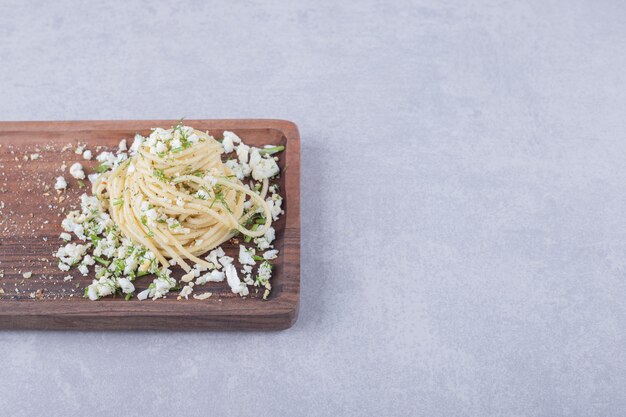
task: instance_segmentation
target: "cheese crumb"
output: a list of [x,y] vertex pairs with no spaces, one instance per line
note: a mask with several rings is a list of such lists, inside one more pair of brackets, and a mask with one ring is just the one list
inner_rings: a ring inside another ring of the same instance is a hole
[[55,189],[58,190],[63,190],[67,188],[67,183],[64,177],[60,176],[56,178],[56,182],[54,186]]
[[206,293],[198,294],[194,294],[193,297],[195,299],[201,300],[205,300],[212,296],[212,293],[210,292],[204,292]]
[[82,165],[80,163],[76,162],[70,168],[70,174],[76,179],[84,179],[85,177],[85,173],[84,173]]
[[191,284],[189,285],[184,286],[180,293],[180,297],[185,297],[183,298],[188,299],[188,297],[193,291],[193,283],[189,283]]

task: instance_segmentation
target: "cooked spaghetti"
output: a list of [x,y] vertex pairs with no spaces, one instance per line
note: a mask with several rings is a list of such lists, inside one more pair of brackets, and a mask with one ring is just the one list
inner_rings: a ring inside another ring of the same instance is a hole
[[[262,236],[269,230],[272,220],[272,214],[265,198],[268,188],[268,176],[258,175],[259,186],[252,188],[238,179],[236,173],[222,161],[223,145],[207,133],[177,124],[173,129],[155,129],[149,137],[134,146],[134,154],[112,170],[102,174],[93,185],[93,192],[110,214],[112,219],[126,237],[152,251],[164,268],[177,263],[189,274],[193,266],[188,263],[210,267],[211,263],[198,257],[239,233],[253,238]],[[255,229],[246,227],[253,216],[257,217]]]

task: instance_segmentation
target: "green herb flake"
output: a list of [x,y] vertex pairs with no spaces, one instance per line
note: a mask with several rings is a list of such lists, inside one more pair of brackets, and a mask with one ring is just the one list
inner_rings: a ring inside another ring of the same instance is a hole
[[153,176],[159,180],[163,182],[165,182],[169,181],[168,177],[165,174],[163,170],[155,169],[153,171]]
[[267,148],[260,149],[259,152],[261,154],[273,155],[273,154],[284,151],[285,147],[281,145],[279,146],[278,146]]
[[96,168],[96,172],[101,173],[103,173],[107,171],[111,168],[109,165],[102,163]]
[[104,259],[99,257],[94,256],[93,259],[99,263],[103,265],[108,267],[110,263],[110,261]]

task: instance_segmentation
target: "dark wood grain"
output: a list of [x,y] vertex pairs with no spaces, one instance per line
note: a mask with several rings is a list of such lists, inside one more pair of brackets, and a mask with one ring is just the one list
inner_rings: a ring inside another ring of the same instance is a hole
[[[86,161],[73,150],[78,143],[84,143],[97,156],[96,148],[113,150],[122,138],[127,138],[130,144],[135,133],[148,134],[151,127],[170,127],[176,120],[36,122],[0,122],[0,290],[0,329],[130,330],[135,329],[182,330],[272,330],[288,328],[294,323],[298,314],[300,286],[300,148],[297,125],[287,121],[242,119],[238,120],[185,120],[187,124],[220,137],[223,130],[232,130],[252,145],[282,144],[286,147],[279,164],[283,173],[278,181],[283,195],[285,215],[275,224],[276,234],[275,248],[281,251],[274,265],[273,292],[266,302],[252,289],[249,297],[243,298],[231,293],[226,283],[211,283],[196,288],[197,292],[211,291],[214,295],[206,300],[177,300],[174,295],[155,301],[104,299],[94,302],[82,298],[84,287],[90,283],[94,276],[83,277],[78,271],[63,272],[59,270],[53,254],[62,243],[59,239],[64,212],[78,207],[80,194],[89,189],[80,189],[77,181],[68,174],[69,166],[79,160],[89,174],[97,164],[96,160]],[[65,193],[59,194],[53,189],[55,178],[63,174],[70,185]],[[136,280],[138,291],[146,288],[152,278]],[[238,245],[232,243],[224,245],[226,252],[234,256]],[[40,153],[41,159],[30,160],[30,155]],[[74,278],[70,282],[62,279],[69,274]],[[64,146],[71,143],[74,148],[63,151]],[[24,272],[32,272],[31,278],[24,278]],[[174,276],[180,277],[182,271],[175,271]],[[67,166],[65,172],[60,171],[63,164]]]

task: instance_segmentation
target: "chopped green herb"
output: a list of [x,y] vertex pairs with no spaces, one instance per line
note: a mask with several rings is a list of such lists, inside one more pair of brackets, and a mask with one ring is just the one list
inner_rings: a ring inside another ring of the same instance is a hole
[[104,259],[99,257],[94,256],[93,259],[99,263],[105,266],[109,266],[110,262],[110,261]]
[[114,200],[112,204],[115,206],[119,206],[123,204],[124,202],[123,198],[121,197],[119,197]]
[[252,258],[257,261],[264,261],[264,258],[261,256],[257,255],[253,255]]
[[125,297],[125,300],[128,301],[133,297],[133,294],[132,293],[128,293]]
[[[247,243],[248,243],[252,240],[252,236],[247,235],[244,237],[244,241]],[[251,229],[252,230],[254,231],[258,229],[259,225],[260,224],[254,224]]]
[[110,168],[110,166],[106,164],[102,163],[101,164],[100,163],[96,169],[96,172],[101,173],[103,173],[109,170]]
[[261,154],[273,155],[274,154],[282,151],[286,148],[285,147],[281,145],[279,146],[278,146],[267,148],[260,149],[259,152]]
[[153,176],[159,180],[163,182],[165,182],[169,181],[168,177],[165,175],[163,170],[155,169],[153,171]]
[[79,188],[83,188],[85,187],[85,183],[83,181],[79,180],[77,181]]

